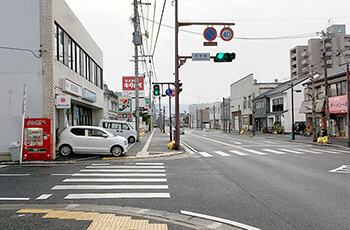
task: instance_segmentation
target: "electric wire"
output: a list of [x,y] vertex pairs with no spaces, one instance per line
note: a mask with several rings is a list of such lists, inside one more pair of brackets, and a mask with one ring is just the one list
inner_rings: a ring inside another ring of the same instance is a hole
[[159,24],[157,33],[156,38],[154,45],[153,51],[152,53],[152,57],[154,54],[156,49],[157,43],[158,40],[161,27],[164,14],[166,2],[166,0],[164,0],[163,7],[160,19],[160,23]]
[[4,49],[11,50],[20,51],[29,52],[33,54],[33,56],[35,56],[37,58],[41,58],[41,54],[39,50],[39,55],[37,55],[34,51],[34,50],[27,49],[21,48],[8,47],[4,46],[0,46],[0,49]]

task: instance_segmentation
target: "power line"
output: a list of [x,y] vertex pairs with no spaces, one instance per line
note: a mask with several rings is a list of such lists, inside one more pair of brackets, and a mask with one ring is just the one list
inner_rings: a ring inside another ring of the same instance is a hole
[[[302,34],[296,35],[289,35],[273,37],[234,37],[234,39],[241,40],[283,40],[290,39],[305,38],[317,36],[317,33],[315,32],[313,33]],[[152,22],[168,28],[175,29],[175,27],[164,24],[159,23],[147,18],[144,19]],[[197,35],[203,36],[203,33],[191,31],[189,30],[180,29],[180,31]]]

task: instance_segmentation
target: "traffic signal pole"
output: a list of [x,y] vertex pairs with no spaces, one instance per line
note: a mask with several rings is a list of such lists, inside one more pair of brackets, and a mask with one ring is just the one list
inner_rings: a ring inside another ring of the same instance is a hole
[[175,135],[174,140],[175,138],[175,149],[179,150],[180,148],[180,142],[179,121],[179,87],[180,89],[179,82],[179,67],[181,66],[179,62],[180,58],[178,52],[179,45],[178,42],[178,36],[179,28],[180,26],[201,25],[213,26],[216,25],[235,25],[235,23],[224,23],[202,22],[186,22],[182,23],[178,21],[178,0],[174,0],[175,14]]

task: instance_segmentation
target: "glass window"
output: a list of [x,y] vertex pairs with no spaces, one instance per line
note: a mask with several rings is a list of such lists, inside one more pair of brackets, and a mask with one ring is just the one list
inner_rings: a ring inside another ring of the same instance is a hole
[[84,51],[82,49],[81,52],[81,74],[85,79],[86,77],[86,55]]
[[70,132],[75,135],[80,136],[85,136],[85,129],[79,128],[72,128]]
[[91,77],[92,83],[96,85],[96,63],[92,61],[91,62]]
[[62,28],[58,28],[58,38],[59,42],[58,47],[58,61],[62,62],[63,64],[64,51],[63,46],[64,48],[64,32],[60,29]]
[[89,81],[91,81],[91,75],[90,77],[91,70],[90,72],[91,68],[90,70],[91,67],[90,66],[91,60],[87,54],[86,56],[86,79]]
[[97,70],[96,77],[96,85],[101,88],[102,84],[101,85],[102,79],[102,72],[100,67],[98,66],[96,66]]
[[63,46],[64,52],[64,58],[63,62],[67,67],[68,65],[69,60],[68,51],[68,47],[72,46],[69,43],[69,39],[68,35],[64,32],[63,31],[64,42]]
[[333,96],[337,96],[346,95],[346,81],[341,81],[343,82],[339,82],[335,85],[337,86],[337,91],[336,95],[331,95]]
[[77,44],[76,49],[76,67],[77,65],[76,72],[79,74],[81,74],[81,54],[80,50],[81,51],[79,46]]
[[56,23],[55,26],[54,36],[55,42],[55,49],[54,47],[55,57],[57,61],[58,59],[58,38],[59,40],[58,35],[58,27]]
[[76,72],[76,44],[72,39],[72,46],[71,61],[71,65],[72,65],[71,69],[75,72]]
[[335,84],[331,84],[330,87],[329,95],[332,96],[337,96],[337,85]]
[[104,133],[105,135],[106,133],[100,130],[94,129],[88,129],[88,134],[89,136],[98,137],[103,137]]
[[119,129],[119,124],[113,123],[111,123],[111,128],[114,129]]
[[276,98],[278,99],[273,99],[273,106],[272,111],[274,112],[279,111],[283,111],[283,98]]
[[246,109],[247,105],[246,107],[247,103],[247,98],[245,96],[243,99],[243,108]]
[[121,129],[124,130],[129,130],[130,129],[128,125],[126,124],[121,124]]
[[72,69],[72,41],[70,37],[68,37],[67,40],[68,40],[67,45],[67,60],[68,64],[67,62],[69,68]]
[[248,125],[248,117],[243,117],[243,125]]

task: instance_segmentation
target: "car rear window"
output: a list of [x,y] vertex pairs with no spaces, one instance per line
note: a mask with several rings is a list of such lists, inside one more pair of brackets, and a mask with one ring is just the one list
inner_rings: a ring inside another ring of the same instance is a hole
[[79,128],[72,128],[70,132],[75,135],[80,136],[85,136],[85,129]]

